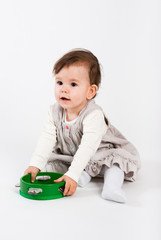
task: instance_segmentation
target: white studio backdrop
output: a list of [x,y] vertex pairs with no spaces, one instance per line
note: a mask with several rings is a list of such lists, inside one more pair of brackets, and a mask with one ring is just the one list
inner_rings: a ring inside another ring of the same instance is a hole
[[102,68],[102,82],[96,102],[102,106],[111,123],[117,127],[139,150],[142,160],[160,160],[161,126],[161,101],[160,92],[161,86],[160,82],[161,76],[161,0],[138,0],[134,1],[124,0],[116,0],[112,1],[106,0],[57,0],[14,0],[0,0],[0,29],[1,33],[0,42],[0,78],[1,86],[0,103],[1,115],[0,134],[1,156],[6,165],[14,167],[14,171],[26,168],[36,144],[47,115],[49,105],[55,102],[54,95],[54,78],[52,74],[52,69],[56,60],[73,48],[85,48],[93,52],[100,61]]

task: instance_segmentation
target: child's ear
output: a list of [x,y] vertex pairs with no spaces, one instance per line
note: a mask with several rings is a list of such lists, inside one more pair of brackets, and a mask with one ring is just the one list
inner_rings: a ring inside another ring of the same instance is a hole
[[98,87],[94,84],[90,86],[87,96],[88,101],[89,100],[93,98],[97,92]]

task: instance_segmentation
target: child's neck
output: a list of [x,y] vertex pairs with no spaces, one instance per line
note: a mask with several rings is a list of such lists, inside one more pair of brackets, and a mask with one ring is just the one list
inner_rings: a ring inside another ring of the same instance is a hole
[[66,119],[67,121],[71,121],[77,118],[79,114],[82,110],[88,103],[90,101],[87,101],[84,105],[79,108],[75,109],[77,108],[70,110],[72,109],[66,109]]
[[70,113],[66,111],[66,119],[67,121],[71,121],[77,118],[79,114],[80,113]]

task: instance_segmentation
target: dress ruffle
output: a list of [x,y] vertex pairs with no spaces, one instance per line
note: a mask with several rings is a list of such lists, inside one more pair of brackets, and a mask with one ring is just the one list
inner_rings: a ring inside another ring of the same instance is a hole
[[138,163],[139,156],[134,156],[125,150],[121,149],[111,149],[106,152],[108,152],[107,156],[101,159],[91,159],[85,169],[88,174],[93,177],[100,176],[101,176],[101,171],[103,166],[105,165],[110,168],[113,165],[118,165],[124,172],[125,176],[125,180],[130,181],[135,181],[138,169],[140,168],[140,163]]

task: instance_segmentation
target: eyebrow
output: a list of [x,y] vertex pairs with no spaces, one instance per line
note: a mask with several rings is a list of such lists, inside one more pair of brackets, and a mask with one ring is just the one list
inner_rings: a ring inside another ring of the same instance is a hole
[[77,79],[72,78],[72,79],[69,80],[72,81],[79,82],[79,80]]

